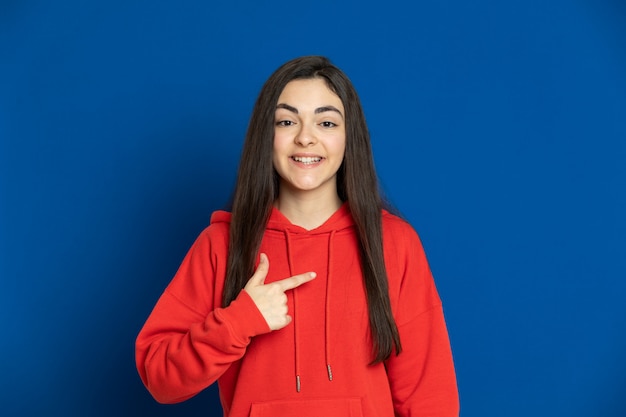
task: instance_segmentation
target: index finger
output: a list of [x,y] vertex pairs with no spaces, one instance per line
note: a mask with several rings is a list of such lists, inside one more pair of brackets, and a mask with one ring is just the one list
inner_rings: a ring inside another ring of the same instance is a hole
[[316,272],[310,272],[302,274],[296,275],[273,283],[279,285],[283,292],[288,290],[293,289],[309,281],[310,281],[316,277]]

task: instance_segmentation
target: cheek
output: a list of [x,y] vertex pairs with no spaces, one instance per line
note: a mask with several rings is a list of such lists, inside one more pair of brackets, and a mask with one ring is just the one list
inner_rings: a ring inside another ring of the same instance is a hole
[[273,141],[273,150],[274,154],[279,153],[284,151],[289,141],[289,138],[284,134],[279,134],[275,133]]
[[334,147],[333,149],[336,154],[340,154],[342,156],[342,160],[345,155],[346,147],[346,143],[345,138],[338,138],[334,143]]
[[274,137],[272,151],[272,156],[273,160],[275,160],[277,156],[278,153],[280,153],[281,146],[280,145],[280,137],[279,137],[275,135]]
[[286,153],[285,148],[285,142],[283,137],[282,139],[279,135],[275,135],[273,143],[272,156],[272,162],[275,169],[279,167],[281,162],[284,158]]

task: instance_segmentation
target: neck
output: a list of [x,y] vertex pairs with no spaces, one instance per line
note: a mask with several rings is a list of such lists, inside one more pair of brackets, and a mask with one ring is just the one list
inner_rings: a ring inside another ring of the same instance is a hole
[[314,229],[320,226],[338,210],[341,206],[342,202],[336,193],[330,196],[311,195],[307,193],[290,193],[289,191],[281,189],[278,199],[274,203],[275,207],[293,224],[304,228],[308,230]]

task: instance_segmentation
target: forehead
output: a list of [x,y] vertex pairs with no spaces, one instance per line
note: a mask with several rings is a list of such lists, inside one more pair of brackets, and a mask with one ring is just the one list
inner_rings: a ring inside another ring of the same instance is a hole
[[293,105],[298,108],[298,104],[304,108],[310,106],[315,108],[326,105],[332,105],[343,111],[343,104],[339,96],[330,89],[324,79],[316,78],[311,79],[299,79],[291,81],[284,88],[279,97],[277,104],[283,103]]

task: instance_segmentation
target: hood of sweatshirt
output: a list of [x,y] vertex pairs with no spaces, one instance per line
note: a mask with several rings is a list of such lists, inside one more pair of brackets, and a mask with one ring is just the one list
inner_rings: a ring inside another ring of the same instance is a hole
[[[321,225],[314,229],[308,230],[299,226],[292,224],[277,208],[273,207],[268,222],[266,229],[281,232],[286,232],[292,234],[305,234],[312,235],[323,234],[348,229],[354,226],[354,222],[349,209],[348,203],[344,203],[338,210]],[[230,212],[224,211],[214,211],[211,217],[211,224],[216,223],[230,223],[232,217]]]
[[[295,268],[299,260],[295,258],[294,252],[295,242],[306,241],[315,246],[316,251],[322,250],[326,252],[326,274],[324,297],[324,315],[323,319],[324,333],[324,352],[325,362],[324,367],[330,382],[333,378],[332,367],[330,353],[330,316],[329,312],[331,288],[336,277],[331,276],[332,264],[340,260],[341,254],[334,252],[333,244],[336,234],[344,232],[354,233],[350,229],[354,228],[355,224],[351,215],[348,204],[345,203],[318,228],[309,230],[293,224],[277,209],[273,207],[266,229],[266,235],[271,235],[285,241],[286,259],[290,277],[307,271]],[[302,391],[300,350],[301,342],[300,329],[301,324],[298,318],[298,295],[300,288],[296,288],[287,292],[291,294],[293,310],[288,313],[293,317],[292,326],[294,341],[293,351],[295,374],[295,387],[297,392]],[[211,223],[225,222],[230,224],[231,214],[224,211],[216,211],[211,218]],[[270,258],[270,271],[272,268],[272,262]],[[319,275],[321,271],[315,271]]]

